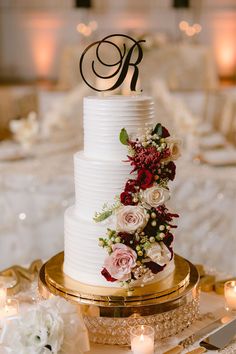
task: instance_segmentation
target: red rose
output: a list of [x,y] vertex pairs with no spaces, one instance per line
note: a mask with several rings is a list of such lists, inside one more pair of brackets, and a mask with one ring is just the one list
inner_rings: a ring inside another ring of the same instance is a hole
[[120,200],[123,205],[134,205],[134,203],[132,199],[132,195],[130,193],[126,192],[122,192],[120,195]]
[[139,183],[141,188],[144,190],[150,187],[152,187],[151,186],[153,182],[153,176],[151,172],[145,169],[140,169],[138,173],[138,177],[137,179]]
[[125,188],[125,192],[129,192],[134,193],[136,192],[136,188],[135,188],[137,185],[137,181],[132,179],[129,179],[126,183]]
[[107,270],[108,269],[104,268],[103,269],[101,272],[101,273],[105,278],[107,281],[114,282],[118,280],[114,278],[113,278]]

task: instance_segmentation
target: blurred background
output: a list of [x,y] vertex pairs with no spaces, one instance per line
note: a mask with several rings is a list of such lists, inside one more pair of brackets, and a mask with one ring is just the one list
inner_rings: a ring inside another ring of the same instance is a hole
[[[180,214],[179,226],[176,235],[176,251],[193,261],[206,264],[210,267],[229,273],[236,267],[236,186],[236,0],[230,0],[24,0],[0,0],[0,270],[14,264],[26,264],[37,258],[46,259],[63,249],[63,212],[74,200],[72,153],[83,147],[82,99],[86,95],[96,94],[83,83],[79,70],[79,59],[87,45],[110,34],[117,33],[127,34],[136,39],[145,39],[143,61],[140,67],[139,85],[145,93],[154,96],[157,120],[166,125],[172,133],[183,138],[183,155],[179,162],[176,181],[172,185],[171,207]],[[125,82],[116,93],[130,94],[129,87]],[[98,80],[95,84],[102,88],[104,84]]]

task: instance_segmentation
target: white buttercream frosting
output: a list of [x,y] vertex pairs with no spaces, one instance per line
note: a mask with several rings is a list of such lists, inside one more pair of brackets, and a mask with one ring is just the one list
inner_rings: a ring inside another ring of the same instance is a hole
[[[88,97],[84,99],[84,151],[78,152],[74,156],[75,189],[76,199],[75,206],[68,208],[65,214],[65,251],[64,272],[69,276],[81,282],[93,285],[119,287],[119,283],[111,283],[106,281],[101,272],[107,253],[104,249],[98,246],[98,239],[105,236],[108,225],[104,223],[95,223],[93,219],[95,212],[101,211],[104,203],[113,204],[115,196],[120,194],[128,178],[132,178],[130,165],[125,162],[127,154],[126,146],[122,145],[119,140],[119,132],[124,126],[130,135],[138,135],[140,129],[153,123],[154,113],[153,103],[150,97],[142,96],[111,96],[107,97]],[[174,268],[174,262],[170,262],[163,271],[154,276],[153,281],[160,280],[172,273]],[[139,285],[138,281],[135,286]]]
[[124,159],[127,153],[126,147],[119,142],[119,135],[121,129],[125,127],[129,134],[137,134],[137,131],[145,126],[153,123],[154,115],[154,108],[153,103],[150,97],[142,96],[110,96],[106,97],[86,97],[84,100],[84,151],[85,155],[89,157],[107,160]]
[[97,160],[86,157],[83,152],[79,152],[74,155],[75,188],[76,200],[76,205],[77,211],[81,217],[91,221],[94,216],[95,212],[101,211],[101,210],[105,202],[110,205],[114,203],[114,197],[120,193],[124,186],[125,182],[130,176],[130,165],[124,161],[104,160]]

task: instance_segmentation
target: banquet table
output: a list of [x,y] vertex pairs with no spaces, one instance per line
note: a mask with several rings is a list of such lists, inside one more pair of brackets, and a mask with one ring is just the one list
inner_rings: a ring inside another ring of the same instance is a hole
[[[170,349],[174,347],[182,340],[194,333],[198,330],[211,323],[218,314],[224,313],[224,297],[216,294],[212,292],[208,293],[202,293],[201,296],[200,308],[201,316],[201,320],[196,322],[187,329],[177,335],[167,339],[158,341],[155,344],[155,354],[161,354]],[[88,354],[132,354],[131,348],[123,346],[114,346],[98,344],[91,343],[91,347]],[[225,348],[218,352],[226,354],[232,354],[236,352],[236,336],[235,339]],[[199,341],[185,348],[182,353],[187,353],[187,352],[199,347]],[[209,350],[207,353],[215,353],[217,352]]]
[[[40,145],[38,149],[38,159],[28,159],[17,162],[0,163],[1,176],[0,181],[1,192],[0,197],[1,214],[0,233],[0,248],[6,251],[1,252],[0,267],[5,268],[14,263],[27,263],[38,257],[46,259],[63,249],[63,212],[74,200],[73,167],[73,153],[80,148],[77,137],[65,143]],[[175,248],[178,253],[196,262],[206,264],[211,267],[230,273],[236,267],[235,258],[227,255],[236,253],[235,231],[236,227],[235,211],[236,207],[236,192],[235,188],[236,176],[236,167],[217,167],[186,161],[184,158],[178,162],[176,180],[171,186],[172,195],[170,208],[179,213],[178,226],[176,233]]]
[[5,157],[19,151],[19,146],[10,141],[1,142],[0,153],[0,207],[1,211],[0,220],[0,247],[1,251],[0,264],[0,268],[5,268],[9,266],[13,263],[27,263],[38,257],[48,258],[55,252],[63,249],[63,214],[65,209],[68,205],[73,203],[74,196],[73,191],[73,153],[80,148],[81,144],[78,135],[68,134],[61,139],[39,142],[33,148],[28,157],[13,161],[2,160],[1,158]]
[[236,266],[236,260],[234,256],[236,253],[235,230],[236,226],[235,214],[236,206],[236,191],[235,187],[236,179],[236,168],[231,166],[217,167],[210,166],[206,164],[192,163],[181,160],[177,166],[177,176],[172,188],[171,208],[179,213],[178,227],[176,231],[175,248],[176,252],[191,260],[230,274]]
[[[155,354],[162,354],[166,351],[176,346],[181,340],[185,339],[211,323],[215,320],[222,316],[227,316],[227,313],[224,307],[225,305],[223,296],[219,295],[212,291],[213,292],[201,292],[200,301],[200,314],[199,319],[182,332],[166,339],[157,341],[155,343]],[[37,277],[33,282],[27,285],[27,287],[25,282],[22,290],[14,297],[19,300],[20,306],[19,318],[23,313],[40,304],[52,300],[45,300],[37,296]],[[89,354],[132,354],[130,347],[126,346],[109,345],[90,343],[90,350],[85,352]],[[229,354],[236,352],[236,336],[225,349],[219,351],[220,353]],[[199,347],[199,341],[186,347],[181,353],[186,353],[194,349]],[[9,353],[3,343],[0,343],[0,353],[5,354]],[[225,275],[216,273],[212,271],[208,274],[214,274],[218,280],[223,279]],[[57,353],[69,354],[73,354],[77,353],[76,348],[73,349],[73,344],[72,347],[72,352],[64,352],[64,351]],[[0,339],[1,337],[1,325],[0,327]],[[208,351],[208,353],[214,353],[214,351]],[[60,300],[65,303],[66,303],[66,300]],[[11,320],[6,324],[9,325]]]

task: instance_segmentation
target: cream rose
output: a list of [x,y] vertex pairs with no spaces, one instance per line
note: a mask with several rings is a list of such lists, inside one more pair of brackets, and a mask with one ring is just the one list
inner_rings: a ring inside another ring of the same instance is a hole
[[147,189],[142,192],[142,200],[143,206],[150,209],[152,207],[158,207],[158,206],[163,204],[164,203],[169,199],[170,195],[169,191],[159,186],[154,186],[152,187]]
[[181,147],[182,143],[181,139],[176,138],[172,137],[169,137],[165,138],[165,141],[169,150],[170,150],[170,156],[164,161],[171,161],[176,160],[180,157],[181,153]]
[[121,243],[118,243],[112,246],[113,253],[105,259],[104,266],[111,276],[116,279],[120,281],[125,281],[131,278],[131,271],[136,265],[136,263],[137,255],[135,251],[129,247]]
[[148,217],[146,212],[144,208],[139,206],[132,206],[128,205],[130,206],[122,206],[117,210],[116,215],[116,225],[117,231],[130,233],[134,233],[137,229],[142,230],[146,225],[148,221]]
[[171,252],[166,246],[163,242],[158,243],[158,242],[154,243],[153,243],[151,247],[146,251],[147,256],[154,262],[161,266],[163,266],[168,263],[171,259],[172,254]]

